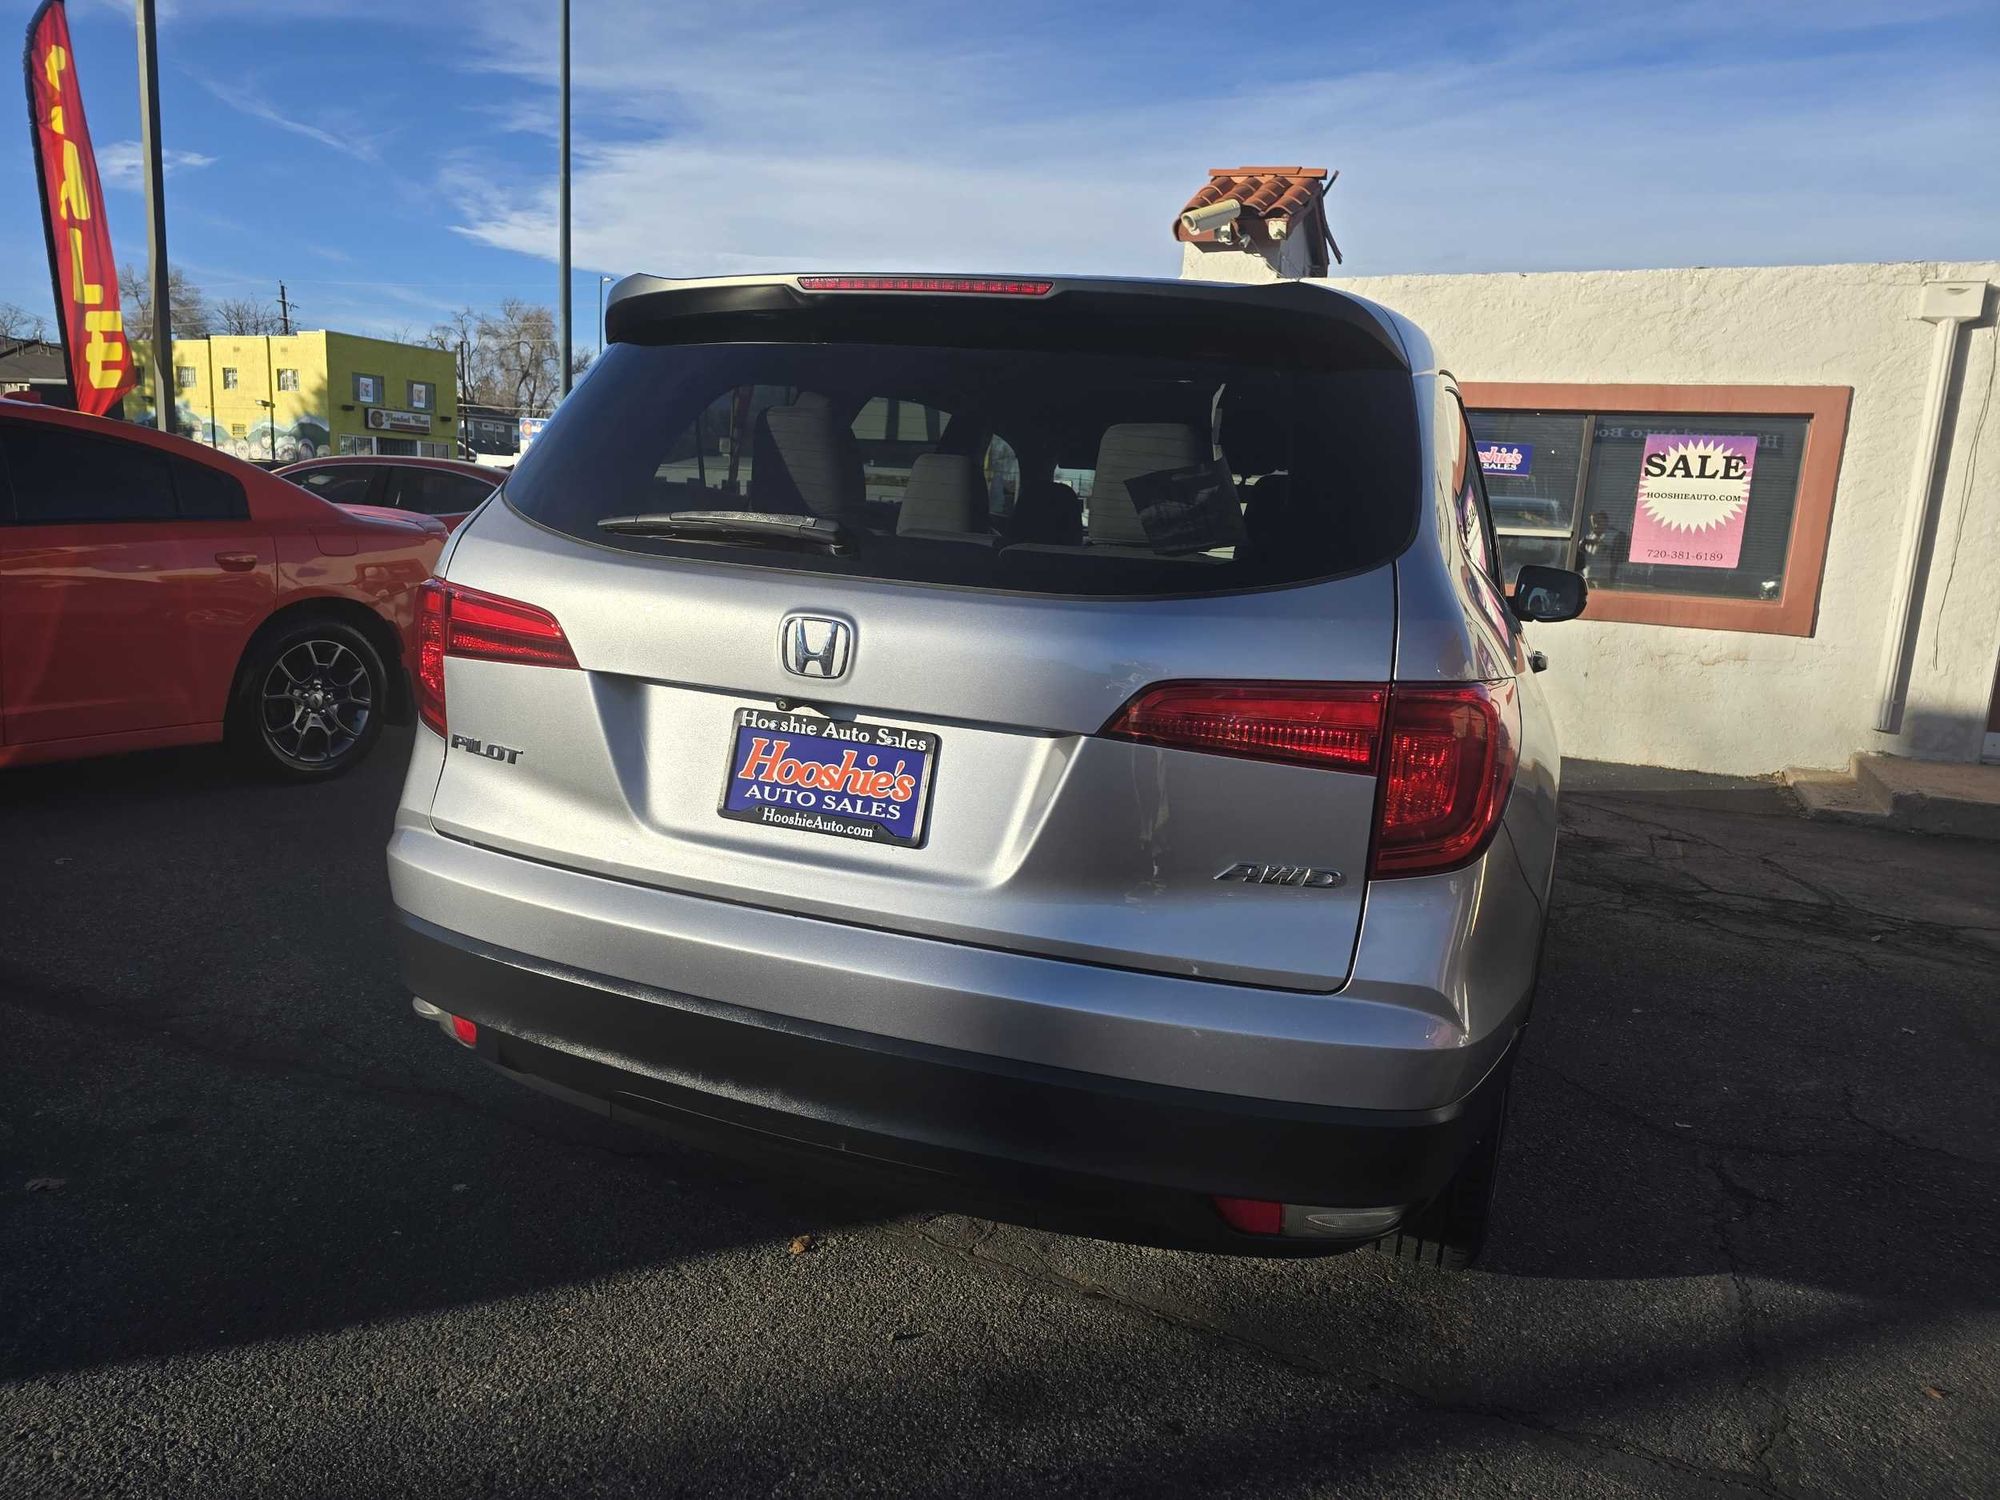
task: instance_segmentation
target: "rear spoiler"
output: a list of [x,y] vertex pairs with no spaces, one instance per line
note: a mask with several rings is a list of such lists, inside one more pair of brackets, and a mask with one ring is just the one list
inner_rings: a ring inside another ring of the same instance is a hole
[[641,274],[625,277],[612,289],[606,306],[606,336],[612,343],[865,342],[1142,353],[1313,369],[1410,370],[1400,337],[1367,304],[1325,286],[1295,282],[1243,285],[1190,281],[1061,277],[823,274],[679,280]]

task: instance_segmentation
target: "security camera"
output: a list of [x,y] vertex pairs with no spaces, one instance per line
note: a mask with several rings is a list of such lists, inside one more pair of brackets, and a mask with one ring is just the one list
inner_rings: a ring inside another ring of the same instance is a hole
[[1206,206],[1184,212],[1181,216],[1182,227],[1190,234],[1215,232],[1227,238],[1231,227],[1242,211],[1241,202],[1233,197]]

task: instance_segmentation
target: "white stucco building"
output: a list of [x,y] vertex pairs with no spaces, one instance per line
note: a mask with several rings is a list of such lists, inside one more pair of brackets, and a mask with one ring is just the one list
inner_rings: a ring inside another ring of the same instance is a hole
[[[1425,327],[1464,385],[1481,439],[1551,430],[1550,417],[1587,418],[1583,442],[1613,429],[1752,429],[1781,444],[1796,437],[1807,448],[1801,462],[1769,448],[1791,493],[1751,494],[1746,533],[1773,507],[1765,558],[1785,600],[1676,592],[1691,571],[1655,569],[1640,589],[1593,577],[1593,607],[1583,621],[1538,630],[1567,753],[1599,759],[1741,773],[1844,764],[1858,751],[1977,761],[1989,744],[2000,650],[2000,416],[1996,416],[1995,262],[1356,278],[1338,284],[1397,309]],[[1572,511],[1557,508],[1514,544],[1525,561],[1547,557],[1589,535],[1591,507],[1626,475],[1582,474]],[[1498,525],[1521,519],[1502,493],[1551,486],[1489,473]],[[1939,282],[1965,288],[1945,304],[1974,316],[1926,322]],[[1941,400],[1931,395],[1941,342],[1950,360]]]
[[[2000,261],[1345,278],[1330,283],[1394,308],[1424,327],[1464,390],[1508,560],[1581,567],[1592,582],[1586,618],[1534,631],[1568,755],[1747,775],[1844,764],[1865,751],[1961,762],[2000,757],[2000,420],[1995,318]],[[1305,274],[1302,230],[1324,225],[1320,179],[1290,167],[1220,171],[1189,208],[1241,197],[1245,212],[1217,236],[1221,210],[1177,223],[1186,276],[1234,280]],[[1692,530],[1645,473],[1705,449],[1743,474],[1720,523]],[[1264,202],[1290,208],[1292,225],[1272,236],[1257,213]]]

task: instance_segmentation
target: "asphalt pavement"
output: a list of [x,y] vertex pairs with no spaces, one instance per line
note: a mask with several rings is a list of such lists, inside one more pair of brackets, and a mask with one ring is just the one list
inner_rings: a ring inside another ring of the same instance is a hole
[[1543,987],[1518,1078],[1492,1245],[1480,1271],[1456,1277],[1361,1254],[1299,1264],[1144,1251],[933,1213],[804,1181],[768,1181],[655,1135],[593,1119],[494,1076],[412,1014],[391,969],[382,850],[407,740],[397,735],[348,780],[304,789],[242,782],[215,752],[164,753],[0,777],[0,1496],[1179,1494],[1266,1496],[1989,1496],[2000,1482],[2000,848],[1800,821],[1771,786],[1580,774],[1571,797]]

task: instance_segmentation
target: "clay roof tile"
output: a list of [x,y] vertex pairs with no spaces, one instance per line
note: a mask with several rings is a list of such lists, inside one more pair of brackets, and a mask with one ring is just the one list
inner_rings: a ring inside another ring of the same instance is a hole
[[1298,166],[1250,166],[1210,169],[1210,180],[1188,200],[1174,221],[1175,239],[1200,243],[1214,243],[1214,231],[1190,232],[1181,221],[1180,215],[1233,197],[1243,205],[1239,222],[1303,219],[1311,214],[1330,179],[1327,169]]

